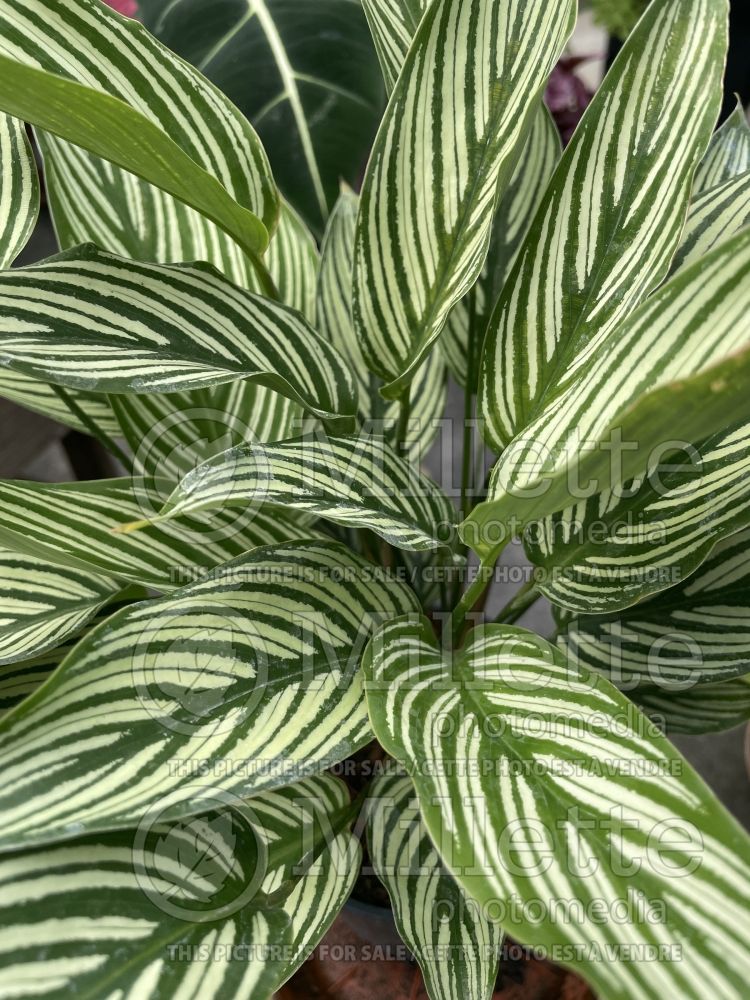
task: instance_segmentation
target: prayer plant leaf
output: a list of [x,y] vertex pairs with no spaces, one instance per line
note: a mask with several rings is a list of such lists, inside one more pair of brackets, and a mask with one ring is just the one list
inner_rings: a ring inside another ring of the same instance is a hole
[[77,632],[122,590],[122,585],[114,579],[48,563],[20,552],[0,547],[0,664],[15,662],[44,652],[60,644],[68,636]]
[[0,270],[9,267],[25,246],[37,222],[40,200],[39,183],[35,161],[22,122],[7,115],[0,114]]
[[[366,426],[394,441],[401,407],[398,401],[384,402],[378,390],[379,380],[368,371],[351,316],[352,274],[359,197],[344,185],[329,220],[323,240],[317,302],[317,328],[350,364],[357,380],[359,417]],[[446,368],[439,352],[434,351],[416,374],[412,390],[410,416],[404,439],[404,450],[416,461],[422,460],[440,428],[446,402]]]
[[346,362],[294,310],[234,286],[209,265],[162,265],[138,263],[108,254],[88,244],[40,264],[0,274],[0,363],[39,378],[78,389],[115,393],[169,392],[201,388],[250,378],[295,400],[317,416],[328,418],[356,413],[356,388]]
[[750,524],[750,423],[725,429],[671,462],[656,463],[641,479],[617,485],[530,525],[523,534],[527,556],[540,571],[534,578],[540,590],[553,604],[585,615],[606,613],[624,608],[685,580],[709,556],[717,541]]
[[589,354],[586,364],[564,379],[540,416],[506,449],[492,471],[487,500],[476,508],[462,526],[463,538],[485,558],[490,558],[528,523],[563,509],[580,499],[644,473],[657,458],[703,440],[724,428],[750,419],[750,398],[745,390],[750,362],[750,229],[725,241],[692,266],[683,269],[639,307]]
[[[360,4],[347,0],[229,0],[207,3],[202,0],[146,0],[139,5],[145,25],[166,45],[197,67],[231,99],[257,129],[267,151],[280,188],[317,234],[321,232],[336,197],[340,177],[353,185],[360,179],[385,103],[377,60]],[[252,67],[252,86],[248,86],[248,67]]]
[[[88,425],[68,408],[50,384],[19,371],[15,371],[9,368],[0,368],[0,396],[76,430],[89,433]],[[119,424],[105,395],[69,389],[68,393],[94,424],[110,436],[117,436],[119,432]]]
[[693,192],[698,195],[750,170],[750,128],[744,108],[738,99],[737,106],[732,114],[712,136],[708,149],[696,172]]
[[692,201],[681,243],[671,265],[671,274],[695,262],[711,250],[714,246],[738,232],[750,223],[750,169],[698,195]]
[[419,963],[430,1000],[491,1000],[497,978],[502,932],[486,918],[481,909],[464,891],[445,867],[421,820],[417,798],[411,778],[397,774],[385,774],[374,780],[368,804],[368,847],[375,872],[388,890],[399,935]]
[[410,590],[335,542],[263,547],[216,570],[210,577],[161,599],[125,609],[89,634],[72,652],[48,682],[0,721],[0,757],[6,781],[0,799],[3,816],[0,846],[13,849],[90,832],[132,826],[157,805],[166,820],[196,813],[195,802],[200,788],[244,797],[321,772],[372,740],[359,667],[365,644],[378,624],[418,608]]
[[653,0],[629,38],[584,115],[553,176],[491,320],[483,351],[479,404],[485,440],[499,452],[538,418],[555,396],[559,385],[592,366],[593,352],[638,302],[665,277],[681,234],[689,202],[694,171],[706,147],[719,110],[722,74],[727,48],[727,0]]
[[347,526],[368,529],[398,548],[417,551],[455,546],[456,509],[437,485],[400,457],[384,440],[376,438],[345,438],[309,436],[268,445],[241,445],[200,465],[181,482],[163,508],[160,517],[181,517],[233,505],[271,505],[309,513]]
[[427,619],[404,618],[385,625],[375,634],[364,660],[368,706],[376,736],[414,779],[423,821],[444,862],[471,897],[495,912],[504,930],[517,941],[542,948],[549,957],[582,972],[599,995],[616,1000],[661,1000],[668,995],[704,999],[707,980],[718,995],[741,1000],[750,972],[745,902],[750,888],[750,840],[684,760],[650,721],[603,677],[571,666],[548,642],[523,629],[492,625],[472,631],[462,652],[444,655]]
[[100,574],[166,591],[211,573],[214,568],[257,547],[277,543],[321,537],[321,533],[292,514],[276,510],[265,511],[214,513],[210,519],[199,516],[147,527],[139,533],[123,533],[122,527],[136,520],[157,514],[154,502],[161,503],[174,484],[146,482],[124,478],[83,483],[53,484],[0,480],[0,545],[67,567]]
[[449,0],[436,0],[424,14],[393,92],[371,156],[362,190],[355,254],[353,316],[368,368],[388,382],[382,391],[388,399],[400,396],[443,328],[451,309],[477,280],[487,254],[495,205],[510,181],[517,156],[533,121],[545,82],[573,26],[574,6],[569,0],[468,0],[457,5]]
[[370,28],[388,93],[391,93],[395,85],[422,17],[431,0],[362,0],[362,5]]
[[278,219],[278,197],[263,146],[245,117],[206,79],[153,38],[138,22],[122,17],[96,0],[2,0],[0,7],[0,57],[3,67],[0,106],[5,110],[142,178],[200,212],[231,236],[250,257],[263,253]]
[[729,730],[750,721],[750,675],[714,684],[697,684],[683,689],[671,690],[655,687],[642,687],[633,693],[634,700],[645,714],[657,722],[667,735],[699,735]]
[[642,686],[680,689],[684,686],[729,680],[750,672],[750,532],[746,529],[723,540],[696,573],[647,601],[608,615],[583,615],[567,620],[559,641],[570,661],[584,668],[595,668],[628,692]]
[[[196,801],[203,814],[178,822],[167,822],[157,813],[136,830],[101,832],[64,845],[54,844],[0,859],[0,937],[7,962],[3,984],[9,996],[23,996],[32,977],[36,997],[127,995],[147,1000],[199,990],[202,998],[244,997],[248,1000],[266,1000],[300,963],[336,915],[355,878],[361,848],[343,824],[348,808],[348,793],[333,777],[321,776],[245,801],[207,793]],[[48,918],[38,921],[40,906]]]

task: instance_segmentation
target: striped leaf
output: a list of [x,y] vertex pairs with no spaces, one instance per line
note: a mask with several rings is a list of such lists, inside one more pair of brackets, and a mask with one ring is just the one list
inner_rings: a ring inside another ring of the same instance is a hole
[[[120,534],[114,529],[155,512],[151,495],[128,478],[85,483],[45,484],[0,480],[0,544],[59,565],[114,577],[164,591],[206,575],[214,568],[258,546],[319,537],[321,533],[283,512],[215,513],[209,518],[190,518],[149,527],[136,534]],[[168,495],[171,483],[159,484],[155,499]]]
[[[37,137],[44,154],[44,173],[50,208],[59,245],[65,251],[88,241],[124,257],[150,262],[167,263],[201,260],[209,262],[236,284],[256,292],[266,291],[251,262],[235,241],[204,217],[134,175],[118,169],[111,164],[53,136],[37,131]],[[282,200],[278,228],[263,260],[284,303],[300,310],[309,318],[310,284],[317,269],[317,257],[311,236],[299,217]]]
[[369,852],[376,873],[388,890],[399,934],[420,965],[430,1000],[491,1000],[497,976],[502,933],[483,914],[480,907],[467,895],[444,866],[421,820],[414,786],[407,776],[385,774],[374,781],[368,802],[368,836]]
[[696,573],[648,601],[609,615],[577,616],[568,622],[559,640],[571,662],[595,669],[626,690],[634,690],[640,686],[679,689],[685,686],[729,680],[750,672],[750,550],[750,533],[747,529],[723,540]]
[[715,684],[698,684],[682,690],[666,690],[657,687],[640,688],[634,693],[636,702],[643,712],[656,722],[669,735],[698,735],[729,730],[746,723],[750,718],[750,675]]
[[730,237],[750,223],[750,169],[713,188],[705,190],[693,200],[683,234],[682,242],[673,260],[671,268],[672,273],[697,261],[721,241]]
[[[473,339],[478,353],[493,308],[507,279],[518,251],[531,223],[561,153],[560,133],[546,107],[541,105],[534,119],[528,140],[522,151],[509,185],[498,204],[493,221],[489,251],[480,277],[473,289],[477,316]],[[440,340],[451,373],[461,386],[466,387],[469,381],[470,353],[470,312],[465,299],[453,309]],[[472,356],[471,365],[473,371],[472,390],[475,386],[477,362]]]
[[[35,997],[85,996],[178,997],[198,991],[202,998],[244,997],[248,1000],[265,1000],[300,962],[297,956],[310,930],[298,927],[301,918],[310,924],[317,941],[319,926],[330,923],[340,903],[341,890],[350,886],[357,869],[359,847],[348,832],[334,833],[317,860],[308,861],[306,841],[316,829],[345,813],[346,791],[331,777],[321,777],[254,798],[251,803],[204,799],[205,815],[180,823],[154,822],[149,829],[105,833],[8,857],[0,861],[0,943],[6,964],[4,986],[8,997],[26,995],[31,981]],[[269,904],[269,895],[294,867],[287,856],[298,866],[284,900]]]
[[[241,109],[257,129],[270,158],[279,186],[316,232],[320,234],[336,197],[340,176],[353,185],[361,175],[383,108],[383,90],[374,51],[360,4],[342,0],[242,0],[225,3],[205,3],[186,0],[141,0],[139,7],[144,23],[164,44],[196,66]],[[248,86],[247,67],[253,67],[252,86]]]
[[9,267],[27,243],[36,223],[40,204],[39,184],[36,167],[23,123],[6,115],[0,114],[0,270]]
[[134,472],[146,480],[150,493],[159,494],[159,482],[166,480],[173,485],[202,462],[242,442],[251,441],[268,442],[290,437],[300,427],[302,412],[297,404],[260,385],[243,380],[219,386],[174,394],[118,395],[109,397],[121,431],[134,454]]
[[738,99],[736,109],[721,127],[714,133],[706,153],[696,172],[694,190],[698,194],[713,188],[750,169],[750,129],[744,109]]
[[88,621],[123,588],[113,579],[58,566],[12,550],[0,548],[0,664],[12,663],[44,652],[60,644],[68,636],[79,632]]
[[224,230],[251,256],[263,252],[278,217],[278,198],[265,153],[255,132],[241,113],[208,81],[149,35],[136,21],[124,19],[95,0],[4,0],[0,6],[0,52],[3,67],[0,103],[5,110],[131,172],[197,210]]
[[309,513],[345,525],[370,530],[398,548],[420,552],[444,545],[452,548],[455,541],[456,510],[438,486],[398,456],[383,439],[369,438],[304,437],[271,445],[239,446],[200,465],[181,482],[163,508],[160,517],[182,517],[232,505],[275,505]]
[[745,995],[750,966],[747,923],[742,919],[750,886],[750,840],[674,748],[630,702],[601,676],[573,667],[548,643],[524,629],[491,625],[472,633],[463,652],[444,657],[428,620],[403,619],[387,624],[375,635],[364,661],[369,712],[378,738],[413,776],[423,820],[447,867],[477,902],[501,910],[502,928],[517,941],[544,949],[549,958],[581,971],[601,997],[624,1000],[678,996],[704,1000],[707,982],[717,995],[738,1000]]
[[707,557],[718,540],[750,524],[750,424],[741,424],[707,439],[690,458],[679,456],[677,469],[671,462],[658,463],[642,479],[616,486],[529,526],[524,535],[527,556],[542,572],[537,582],[540,589],[555,605],[584,614],[605,613],[624,608],[686,579]]
[[88,246],[64,253],[49,262],[0,274],[0,363],[42,379],[77,388],[115,393],[170,392],[201,388],[249,378],[292,398],[320,417],[355,413],[355,387],[345,362],[295,311],[237,288],[207,265],[155,265],[131,262]]
[[146,591],[141,587],[131,586],[121,591],[116,599],[104,605],[92,619],[79,631],[66,637],[62,643],[32,657],[14,662],[0,665],[0,716],[21,702],[44,683],[82,637],[121,608],[146,598]]
[[[317,328],[349,362],[357,381],[359,416],[362,422],[393,442],[398,424],[400,405],[398,401],[384,402],[378,390],[380,382],[368,370],[363,356],[361,343],[355,331],[351,315],[352,277],[356,227],[359,199],[349,188],[344,186],[332,213],[324,236],[317,302]],[[404,450],[415,462],[423,459],[432,441],[439,432],[446,402],[446,366],[438,353],[434,351],[415,376],[409,421],[404,439]]]
[[395,85],[422,17],[431,0],[362,0],[362,4],[370,28],[388,93],[391,93]]
[[[49,384],[26,374],[3,367],[0,371],[0,396],[76,430],[88,433],[88,428],[85,423],[72,413]],[[110,436],[118,436],[119,426],[106,397],[100,394],[81,391],[68,390],[77,404],[97,426]]]
[[68,838],[73,834],[135,825],[148,810],[159,805],[166,820],[192,813],[200,788],[245,796],[290,783],[344,759],[371,739],[358,662],[371,632],[381,622],[417,608],[409,590],[335,543],[301,543],[260,549],[220,568],[213,576],[164,598],[121,611],[82,641],[45,686],[0,721],[0,761],[5,778],[0,800],[3,817],[0,844],[8,848]]
[[488,249],[495,204],[510,181],[517,154],[532,123],[544,83],[572,27],[575,6],[567,0],[467,0],[460,4],[438,0],[428,8],[407,56],[378,134],[363,185],[355,253],[353,316],[368,368],[390,383],[383,390],[388,398],[398,398],[440,333],[452,309],[479,277]]
[[664,278],[681,234],[690,196],[694,171],[707,144],[718,113],[726,45],[727,0],[654,0],[630,37],[585,114],[552,179],[491,320],[483,354],[479,403],[486,441],[499,452],[538,417],[557,392],[559,384],[590,365],[596,347],[646,294]]
[[750,365],[750,231],[746,230],[724,242],[691,267],[685,268],[646,301],[587,357],[587,365],[566,378],[541,415],[505,451],[492,472],[488,501],[477,507],[462,528],[465,540],[485,556],[495,552],[505,544],[509,535],[534,520],[563,509],[584,495],[605,491],[613,484],[642,474],[657,454],[701,440],[721,429],[750,419],[750,400],[743,389]]

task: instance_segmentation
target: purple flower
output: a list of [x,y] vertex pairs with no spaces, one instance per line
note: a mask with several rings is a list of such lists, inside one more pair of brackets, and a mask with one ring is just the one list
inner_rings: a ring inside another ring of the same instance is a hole
[[121,14],[128,17],[135,17],[138,12],[138,3],[134,0],[103,0],[106,4]]
[[558,62],[549,79],[545,97],[545,101],[560,131],[564,144],[568,143],[580,119],[593,96],[575,71],[576,66],[585,59],[578,57],[564,57]]

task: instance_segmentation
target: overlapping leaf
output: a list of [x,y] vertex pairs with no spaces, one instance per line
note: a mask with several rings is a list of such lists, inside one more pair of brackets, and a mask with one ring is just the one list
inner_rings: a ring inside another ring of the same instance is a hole
[[[324,237],[318,290],[317,327],[349,362],[357,380],[359,416],[365,424],[393,440],[398,422],[400,407],[398,401],[384,403],[378,391],[379,381],[368,371],[351,316],[352,277],[356,224],[359,199],[350,189],[344,187],[331,215]],[[404,448],[414,460],[420,461],[440,428],[440,419],[445,409],[446,395],[446,367],[437,351],[433,353],[415,376],[410,417],[403,442]]]
[[[79,431],[89,432],[86,423],[70,410],[50,385],[23,373],[3,367],[0,371],[0,396]],[[69,390],[76,403],[99,428],[111,436],[118,436],[119,426],[106,397],[100,394]]]
[[750,523],[750,424],[743,424],[720,432],[674,463],[657,464],[641,479],[614,487],[529,526],[525,534],[526,554],[544,572],[537,581],[540,589],[554,604],[584,614],[606,613],[623,608],[684,580],[701,565],[718,540]]
[[27,242],[36,222],[39,209],[39,185],[35,162],[25,131],[23,123],[6,115],[0,114],[0,270],[10,266]]
[[634,700],[643,711],[663,728],[667,735],[698,735],[728,730],[741,725],[750,719],[750,674],[740,678],[714,684],[698,684],[679,690],[666,690],[656,687],[639,688],[634,694]]
[[370,28],[388,93],[393,90],[421,19],[431,0],[361,0]]
[[37,689],[43,684],[82,637],[121,608],[146,598],[147,594],[143,587],[129,586],[121,590],[117,598],[104,606],[81,630],[67,637],[62,643],[34,656],[11,663],[0,665],[0,716],[8,711]]
[[49,262],[0,274],[0,363],[49,381],[81,389],[117,393],[168,392],[206,387],[249,378],[296,400],[317,415],[328,417],[356,412],[356,391],[348,368],[334,350],[293,310],[237,288],[210,267],[202,265],[154,265],[131,262],[88,246],[64,253]]
[[180,517],[231,505],[270,504],[305,512],[349,526],[369,529],[398,548],[419,551],[454,545],[456,510],[438,486],[397,455],[386,442],[378,438],[308,437],[269,445],[239,446],[200,465],[181,482],[160,513],[162,517]]
[[420,818],[418,802],[411,779],[395,774],[381,776],[374,781],[369,801],[368,840],[370,855],[376,873],[388,890],[399,934],[419,963],[430,1000],[489,1000],[493,994],[497,975],[502,934],[484,915],[480,906],[467,895],[444,866]]
[[0,7],[1,55],[4,60],[2,106],[26,120],[107,159],[172,194],[218,224],[251,255],[263,252],[278,217],[278,198],[266,157],[257,135],[242,114],[207,80],[151,37],[137,22],[123,18],[94,0],[4,0]]
[[10,663],[39,654],[61,643],[67,636],[74,634],[123,588],[113,579],[49,564],[19,552],[0,547],[0,664]]
[[697,572],[648,601],[609,615],[576,617],[567,623],[560,641],[571,661],[600,671],[627,691],[641,686],[680,687],[686,684],[723,681],[750,672],[750,655],[748,648],[750,631],[750,533],[745,530],[723,540]]
[[750,886],[750,841],[673,747],[631,703],[601,676],[570,666],[558,651],[534,634],[513,627],[491,626],[473,631],[463,651],[445,659],[428,621],[393,621],[377,632],[365,658],[368,706],[377,737],[411,774],[417,790],[422,818],[447,867],[477,902],[506,908],[500,923],[516,940],[544,948],[549,956],[582,971],[599,994],[619,1000],[681,996],[703,1000],[707,980],[718,995],[741,1000],[750,969],[744,906]]
[[[321,537],[316,529],[281,511],[252,511],[252,516],[238,517],[236,513],[213,513],[210,518],[195,517],[153,526],[135,534],[117,533],[119,527],[154,513],[153,496],[129,479],[114,479],[88,483],[46,484],[0,480],[0,544],[56,564],[130,581],[165,591],[205,575],[222,564],[258,546]],[[167,496],[172,484],[168,481],[158,488],[156,496]]]
[[457,5],[446,0],[436,0],[425,13],[392,96],[372,153],[363,187],[355,254],[353,316],[368,368],[389,382],[383,391],[392,399],[400,395],[442,329],[454,304],[468,291],[480,273],[487,253],[495,204],[512,177],[515,157],[530,127],[544,83],[572,27],[573,9],[568,0],[499,3],[471,0]]
[[680,246],[673,260],[671,269],[672,273],[698,260],[721,241],[730,237],[750,223],[750,169],[698,195],[692,202]]
[[243,796],[296,781],[347,757],[371,738],[359,667],[362,652],[373,629],[383,621],[417,608],[409,590],[335,543],[300,543],[260,549],[220,568],[213,576],[162,599],[124,610],[85,638],[41,690],[13,710],[0,722],[0,759],[4,775],[1,843],[8,847],[47,842],[85,832],[135,825],[147,810],[158,804],[167,820],[191,813],[200,787]]
[[565,378],[541,415],[507,448],[492,472],[488,501],[478,506],[461,528],[466,541],[485,556],[498,551],[513,533],[534,520],[563,509],[581,497],[607,490],[611,485],[642,474],[653,462],[655,456],[702,440],[721,429],[750,419],[750,401],[743,387],[750,368],[750,231],[746,230],[724,242],[691,267],[682,269],[589,354],[586,365]]
[[585,114],[552,179],[490,323],[483,354],[480,408],[486,441],[500,451],[537,418],[574,371],[591,367],[594,348],[665,275],[680,237],[690,196],[694,170],[707,144],[719,109],[726,44],[727,0],[654,0],[630,37]]
[[[315,5],[303,0],[234,0],[228,3],[196,3],[190,0],[146,0],[139,5],[144,23],[162,42],[196,66],[241,109],[257,129],[270,158],[279,186],[317,233],[321,231],[336,197],[340,177],[353,184],[360,178],[383,108],[383,92],[374,51],[360,5],[346,0],[319,0]],[[252,86],[248,86],[247,67],[253,67]]]
[[[3,981],[10,996],[22,995],[32,977],[36,996],[59,996],[66,992],[93,996],[115,991],[141,998],[172,996],[198,988],[202,997],[244,996],[251,1000],[265,1000],[299,965],[311,943],[316,943],[348,894],[358,866],[359,846],[346,830],[335,830],[346,810],[347,792],[333,778],[320,776],[276,792],[265,793],[249,803],[204,800],[212,811],[183,823],[156,823],[148,830],[101,833],[64,846],[53,845],[1,860],[0,869],[3,902],[0,911],[0,941],[8,963]],[[330,833],[316,857],[308,858],[309,845],[321,826]],[[277,902],[268,899],[281,882],[289,887]],[[40,906],[48,917],[39,922]]]
[[706,153],[696,172],[694,190],[698,194],[717,186],[750,169],[750,128],[742,103],[738,100],[736,109],[721,127],[714,133]]

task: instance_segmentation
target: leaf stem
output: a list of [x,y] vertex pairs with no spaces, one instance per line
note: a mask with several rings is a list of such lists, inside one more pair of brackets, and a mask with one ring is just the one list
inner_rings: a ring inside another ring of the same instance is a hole
[[495,623],[500,624],[509,624],[514,622],[540,598],[540,594],[534,581],[530,579],[514,596],[505,606],[495,619]]
[[446,631],[450,631],[451,639],[454,649],[458,646],[464,630],[467,616],[471,613],[487,591],[492,579],[494,569],[495,559],[490,562],[480,562],[474,581],[468,586],[448,620]]
[[402,451],[406,439],[411,411],[411,384],[409,384],[399,401],[399,414],[395,437],[394,445],[397,451]]
[[282,301],[280,293],[269,271],[266,267],[261,258],[256,254],[251,254],[250,257],[251,262],[265,295],[269,298],[279,302]]
[[62,386],[50,383],[50,387],[74,417],[80,421],[91,435],[97,440],[127,469],[132,468],[132,460],[118,444],[104,431],[94,421]]

